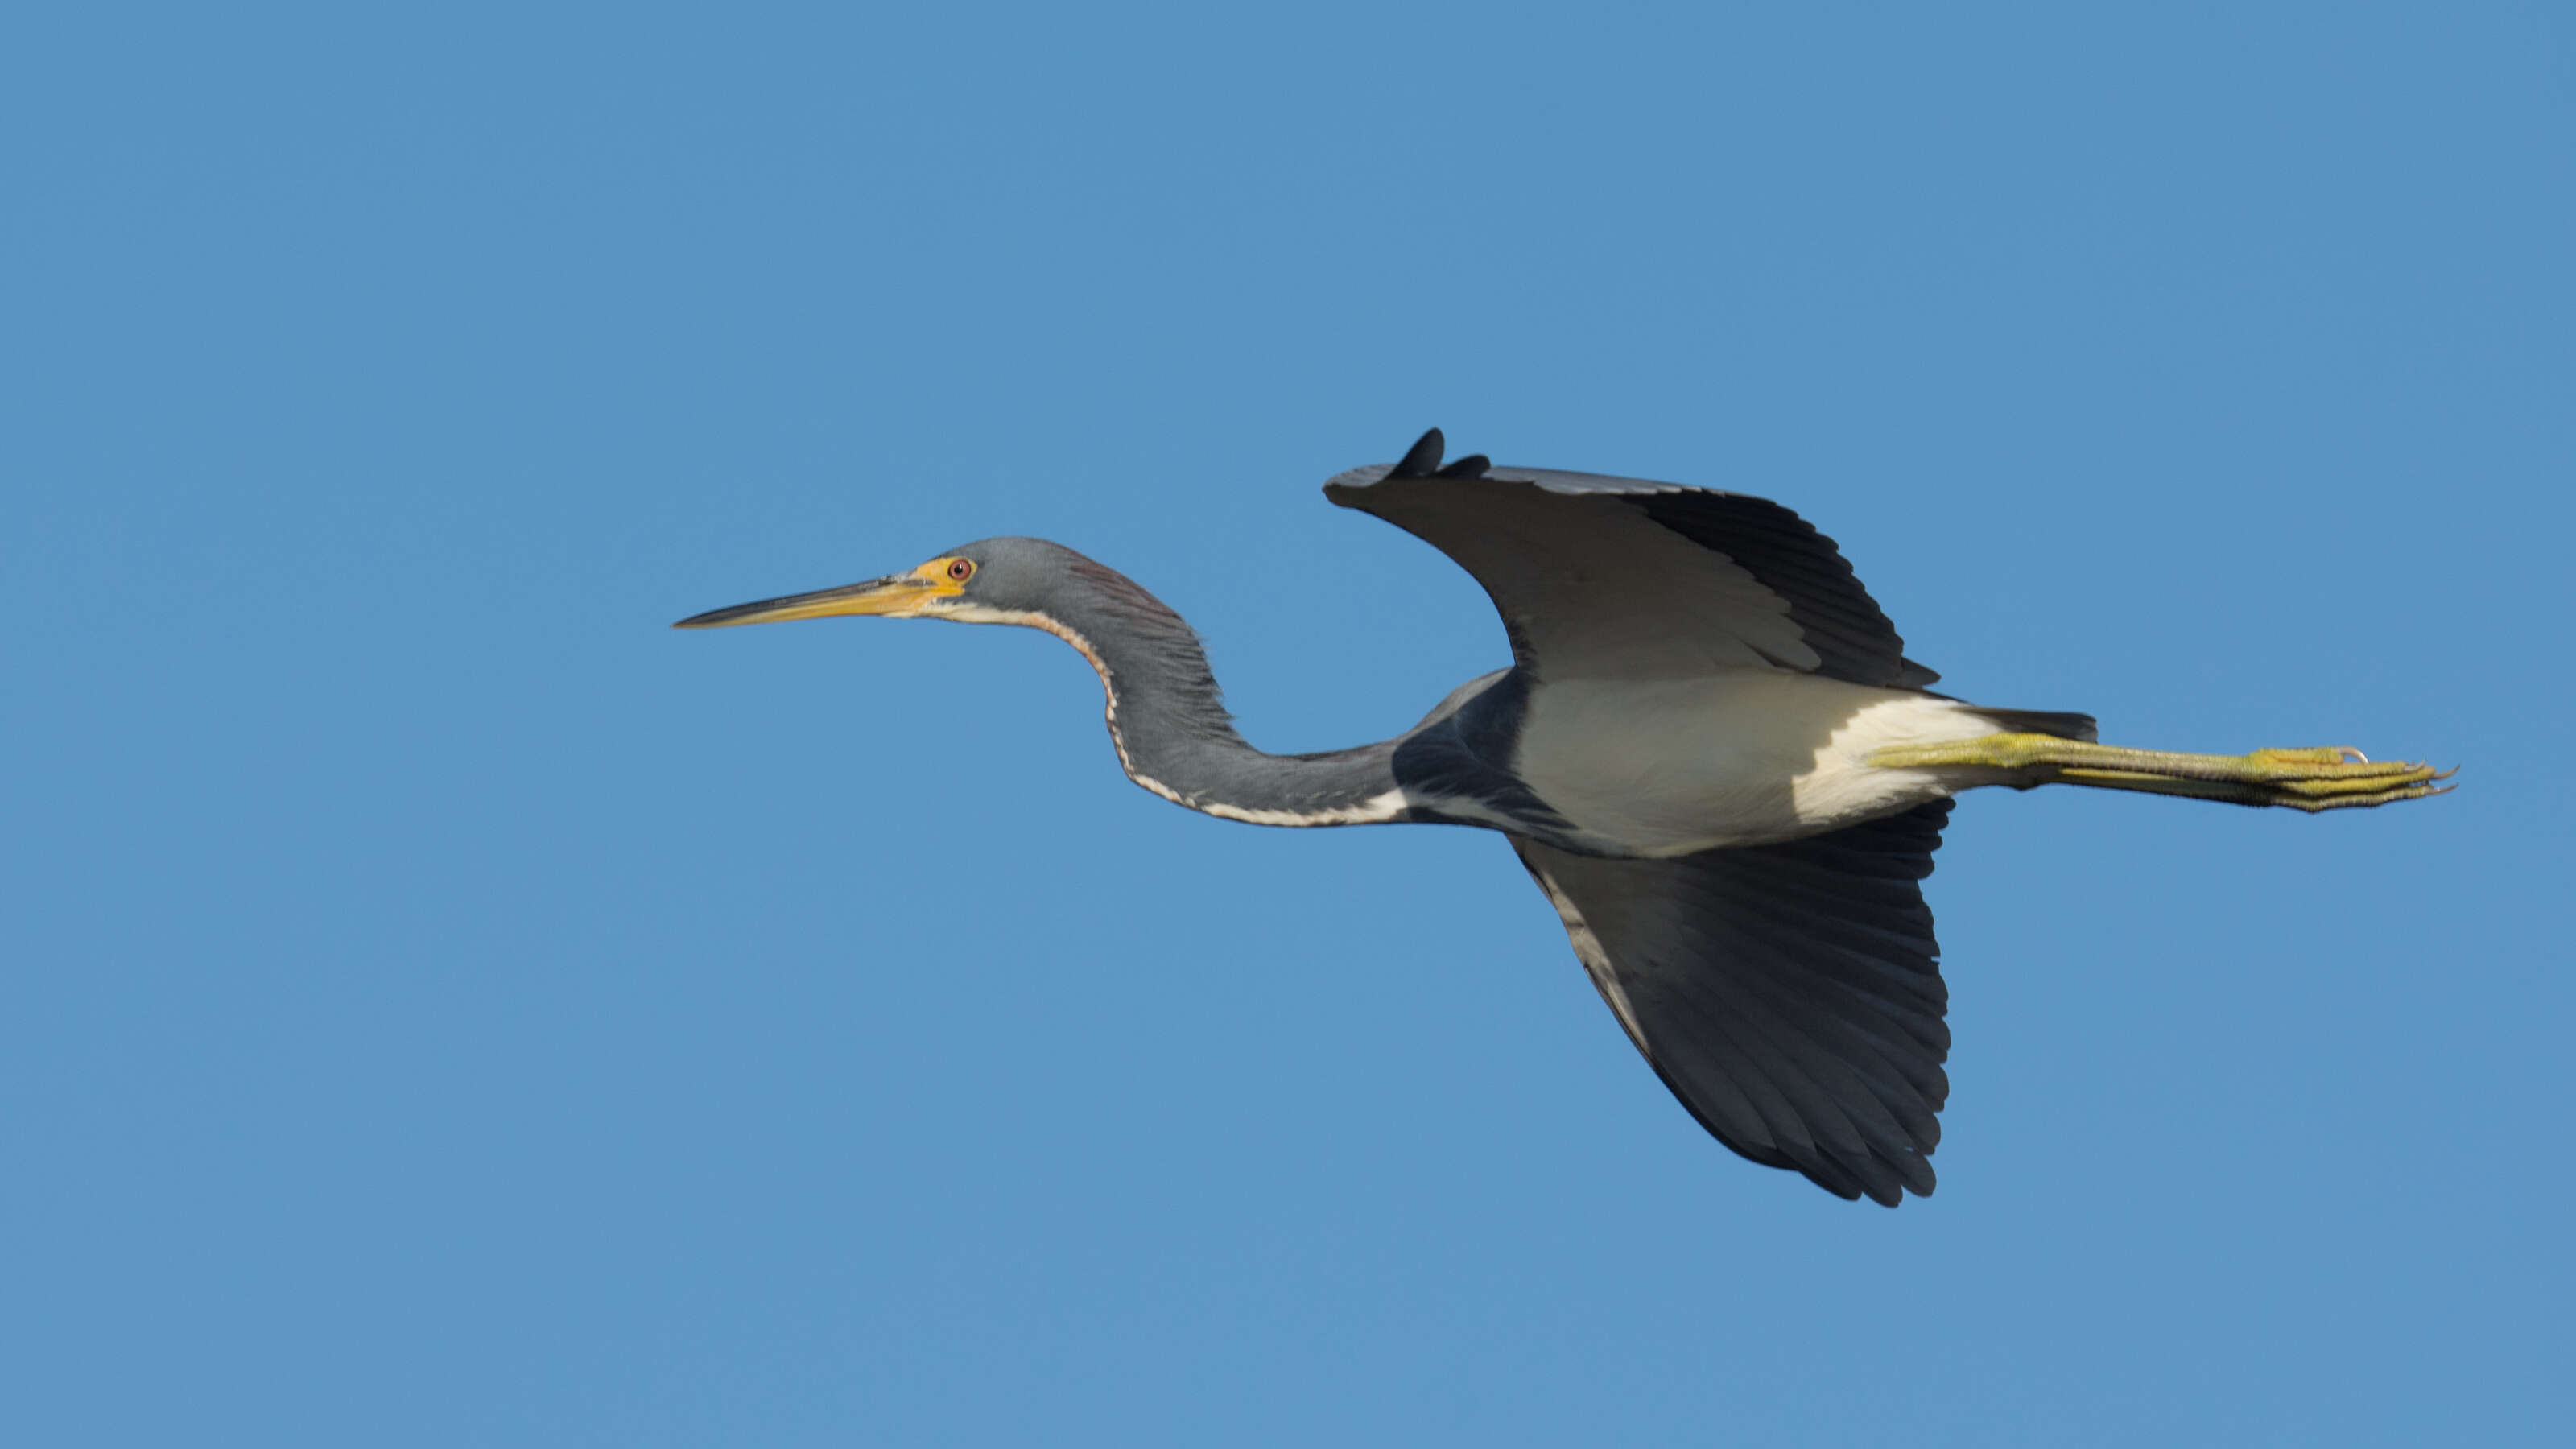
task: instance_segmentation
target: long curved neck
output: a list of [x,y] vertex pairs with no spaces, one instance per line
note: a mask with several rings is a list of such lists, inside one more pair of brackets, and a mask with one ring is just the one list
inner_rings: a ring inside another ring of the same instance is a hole
[[1393,768],[1394,741],[1320,754],[1274,756],[1251,747],[1234,727],[1195,632],[1172,610],[1122,574],[1075,554],[1072,584],[1043,611],[988,619],[1046,629],[1073,644],[1099,671],[1106,694],[1106,720],[1123,769],[1135,783],[1173,802],[1213,815],[1255,824],[1305,826],[1381,823],[1402,818],[1406,805]]

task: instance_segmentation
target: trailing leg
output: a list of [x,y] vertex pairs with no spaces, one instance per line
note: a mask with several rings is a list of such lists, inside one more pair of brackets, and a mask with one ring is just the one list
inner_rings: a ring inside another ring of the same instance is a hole
[[2250,806],[2280,806],[2308,811],[2373,806],[2442,793],[2453,787],[2436,784],[2451,774],[2420,763],[2374,762],[2349,747],[2263,749],[2235,756],[2128,749],[2046,735],[2003,733],[1942,744],[1891,746],[1874,751],[1867,760],[1872,767],[1972,771],[1984,777],[1976,781],[2025,788],[2056,783],[2208,799]]

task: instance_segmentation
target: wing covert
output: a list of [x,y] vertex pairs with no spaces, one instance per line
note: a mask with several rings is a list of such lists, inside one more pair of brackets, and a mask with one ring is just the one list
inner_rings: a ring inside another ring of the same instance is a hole
[[1492,466],[1476,455],[1441,468],[1442,439],[1434,428],[1397,464],[1352,469],[1324,485],[1330,501],[1374,514],[1424,539],[1459,563],[1484,586],[1513,637],[1516,653],[1544,678],[1673,677],[1720,667],[1781,667],[1876,686],[1921,689],[1939,676],[1903,657],[1903,641],[1831,541],[1789,509],[1768,500],[1703,488],[1594,474]]

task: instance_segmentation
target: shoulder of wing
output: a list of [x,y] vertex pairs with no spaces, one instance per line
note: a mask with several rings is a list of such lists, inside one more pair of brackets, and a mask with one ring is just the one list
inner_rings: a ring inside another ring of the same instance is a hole
[[1440,429],[1428,430],[1397,463],[1360,466],[1335,475],[1322,486],[1328,499],[1340,506],[1375,511],[1372,505],[1410,491],[1404,485],[1421,480],[1477,480],[1502,485],[1519,485],[1565,496],[1647,496],[1661,494],[1697,494],[1759,503],[1769,501],[1725,490],[1653,480],[1575,471],[1493,465],[1483,454],[1471,454],[1445,465],[1441,462],[1444,446]]

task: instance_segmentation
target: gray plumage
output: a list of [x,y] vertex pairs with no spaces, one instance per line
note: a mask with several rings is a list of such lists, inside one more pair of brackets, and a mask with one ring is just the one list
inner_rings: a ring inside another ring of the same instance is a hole
[[1304,755],[1268,755],[1245,742],[1226,708],[1199,637],[1177,612],[1120,572],[1050,540],[998,536],[949,549],[948,554],[973,560],[979,570],[968,594],[976,608],[1043,619],[1083,650],[1104,679],[1109,726],[1124,769],[1141,783],[1196,809],[1246,802],[1263,811],[1318,813],[1354,809],[1396,787],[1392,761],[1400,740]]
[[684,628],[860,613],[1040,627],[1071,642],[1099,671],[1119,763],[1138,784],[1174,802],[1226,818],[1273,826],[1457,823],[1503,832],[1557,911],[1579,960],[1637,1048],[1696,1121],[1745,1158],[1800,1173],[1834,1194],[1889,1204],[1932,1191],[1949,1040],[1938,948],[1921,892],[1956,792],[2059,782],[2316,810],[2439,794],[2429,766],[2369,763],[2333,749],[2201,757],[2099,746],[2089,715],[1982,707],[1941,694],[1831,541],[1782,505],[1731,492],[1585,473],[1494,466],[1480,455],[1445,463],[1436,429],[1394,463],[1354,469],[1325,484],[1328,499],[1395,523],[1449,555],[1484,586],[1504,624],[1513,662],[1458,688],[1404,735],[1351,749],[1289,756],[1255,750],[1234,727],[1195,631],[1128,576],[1046,540],[1003,536],[961,546],[902,575],[697,615]]
[[[1797,1171],[1839,1196],[1888,1202],[1931,1191],[1948,1039],[1937,946],[1920,892],[1948,802],[1800,840],[1651,859],[1606,857],[1520,779],[1513,762],[1532,692],[1546,681],[1594,671],[1755,667],[1813,673],[1852,683],[1919,692],[1938,675],[1904,656],[1902,638],[1829,540],[1780,504],[1736,494],[1555,470],[1499,469],[1475,457],[1441,468],[1436,431],[1403,463],[1352,470],[1326,484],[1328,499],[1384,517],[1449,553],[1486,586],[1513,642],[1514,667],[1470,682],[1403,736],[1350,750],[1274,757],[1246,743],[1225,708],[1201,641],[1181,616],[1128,577],[1060,545],[1029,538],[990,538],[949,551],[977,562],[976,606],[1053,620],[1100,668],[1122,765],[1143,784],[1192,807],[1240,814],[1357,815],[1395,791],[1408,803],[1384,820],[1501,827],[1564,919],[1582,962],[1641,1053],[1690,1114],[1730,1149],[1758,1163]],[[2089,717],[2011,712],[2020,724],[2089,733]]]
[[[1854,683],[1920,688],[1938,680],[1938,674],[1903,657],[1903,640],[1832,543],[1792,511],[1768,500],[1716,490],[1557,470],[1494,467],[1478,456],[1439,468],[1437,430],[1432,430],[1428,457],[1350,470],[1326,482],[1327,499],[1392,521],[1455,558],[1484,585],[1518,641],[1554,637],[1570,648],[1633,646],[1637,623],[1653,619],[1659,633],[1677,623],[1748,646],[1771,666],[1813,671]],[[1770,598],[1757,601],[1753,590],[1660,591],[1663,570],[1621,574],[1621,552],[1665,533],[1705,549],[1713,578],[1730,563]],[[1779,632],[1745,640],[1739,618],[1746,609],[1777,609],[1790,628],[1791,648],[1765,648]],[[1604,589],[1654,597],[1649,605],[1594,599],[1568,608],[1570,596]]]

